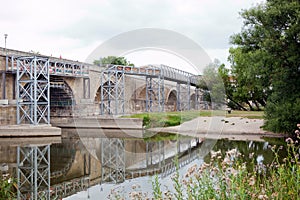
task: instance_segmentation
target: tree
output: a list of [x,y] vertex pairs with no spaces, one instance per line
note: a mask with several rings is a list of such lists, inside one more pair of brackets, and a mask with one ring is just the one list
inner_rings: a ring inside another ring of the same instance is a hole
[[213,63],[208,64],[204,69],[203,71],[203,75],[200,80],[198,86],[200,88],[204,91],[204,100],[207,101],[211,102],[213,107],[214,108],[218,109],[224,105],[225,105],[225,91],[223,82],[220,76],[219,75],[218,70],[220,66],[224,66],[223,64],[221,65],[220,61],[216,59],[215,59]]
[[227,69],[223,63],[222,65],[220,65],[218,69],[218,73],[221,78],[223,82],[227,99],[227,106],[232,109],[238,109],[247,110],[242,104],[241,102],[234,98],[234,92],[236,88],[235,85],[235,80],[231,74],[230,73],[230,69]]
[[[236,47],[231,49],[230,55],[234,73],[237,75],[237,79],[241,79],[238,86],[240,90],[247,86],[246,90],[251,91],[255,98],[261,98],[266,105],[265,110],[265,129],[276,132],[290,132],[296,123],[300,121],[300,86],[299,82],[300,78],[300,61],[299,57],[300,53],[300,2],[297,0],[267,0],[264,4],[260,4],[255,7],[242,11],[241,15],[244,20],[244,25],[240,33],[236,34],[231,37],[231,41]],[[256,84],[248,84],[250,81]]]
[[99,60],[94,60],[94,64],[99,66],[104,65],[112,64],[115,65],[133,66],[135,65],[131,63],[124,57],[108,56],[103,58],[102,58]]
[[230,48],[230,55],[229,59],[232,64],[231,69],[231,73],[234,78],[234,87],[232,93],[232,98],[241,104],[245,103],[249,106],[250,110],[254,110],[254,106],[256,110],[260,110],[262,105],[264,108],[266,105],[267,95],[269,91],[269,85],[270,85],[269,81],[268,72],[263,70],[265,69],[261,67],[265,64],[261,62],[264,53],[259,51],[244,53],[240,47],[236,48]]

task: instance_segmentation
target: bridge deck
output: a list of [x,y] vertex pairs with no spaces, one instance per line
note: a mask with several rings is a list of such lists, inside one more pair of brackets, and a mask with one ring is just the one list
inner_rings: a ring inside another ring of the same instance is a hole
[[[80,77],[85,77],[89,75],[89,68],[91,65],[86,63],[75,61],[64,59],[46,56],[42,55],[38,55],[31,53],[14,50],[0,48],[0,56],[2,56],[6,57],[6,71],[14,73],[16,73],[17,69],[17,58],[20,57],[30,57],[35,56],[47,58],[49,59],[49,74],[52,75],[59,76]],[[22,70],[26,70],[24,69],[19,69]]]
[[162,78],[166,80],[173,81],[179,83],[185,83],[183,84],[189,83],[194,86],[198,85],[199,80],[199,76],[182,70],[177,69],[164,65],[150,65],[141,67],[127,66],[118,65],[114,65],[109,67],[108,68],[105,72],[111,72],[115,71],[116,72],[120,72],[126,74],[141,76],[158,77]]

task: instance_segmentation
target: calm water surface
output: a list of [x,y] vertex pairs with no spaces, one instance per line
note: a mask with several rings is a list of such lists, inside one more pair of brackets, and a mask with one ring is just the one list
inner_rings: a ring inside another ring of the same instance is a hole
[[[62,139],[61,141],[51,144],[50,149],[51,198],[57,199],[64,198],[69,200],[82,199],[107,199],[110,194],[114,191],[127,199],[129,192],[136,191],[141,191],[147,193],[151,196],[153,175],[157,173],[164,190],[168,189],[172,191],[172,186],[171,177],[175,170],[174,160],[177,155],[180,167],[179,172],[182,176],[186,173],[188,168],[196,164],[199,165],[210,158],[207,152],[221,150],[224,154],[227,150],[236,149],[248,158],[249,152],[255,152],[254,156],[257,162],[270,163],[273,159],[273,155],[268,146],[276,144],[279,145],[283,143],[283,139],[267,139],[263,142],[219,140],[207,140],[203,141],[195,138],[181,138],[177,140],[171,138],[151,140],[128,138],[83,138],[79,139]],[[16,177],[17,161],[17,151],[18,141],[6,143],[1,142],[0,151],[0,173],[3,175],[10,175]]]

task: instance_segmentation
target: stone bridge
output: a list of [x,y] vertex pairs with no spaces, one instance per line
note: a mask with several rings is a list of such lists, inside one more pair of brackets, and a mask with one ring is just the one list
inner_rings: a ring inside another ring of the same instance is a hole
[[108,115],[120,115],[141,112],[155,112],[188,110],[200,108],[201,98],[201,91],[196,88],[199,77],[190,73],[177,69],[162,65],[149,65],[140,67],[122,66],[113,65],[102,67],[76,61],[34,54],[15,50],[0,48],[0,70],[1,74],[0,89],[1,98],[0,103],[0,125],[11,124],[29,123],[33,124],[46,123],[50,123],[50,117],[61,116],[85,116]]

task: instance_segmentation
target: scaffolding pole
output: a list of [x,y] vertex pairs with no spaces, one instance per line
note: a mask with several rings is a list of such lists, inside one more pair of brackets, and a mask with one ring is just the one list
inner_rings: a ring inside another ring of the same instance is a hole
[[179,111],[190,110],[191,108],[190,88],[191,87],[190,82],[188,82],[185,84],[177,83],[176,90],[177,88],[177,111]]
[[17,147],[17,171],[18,187],[17,196],[18,200],[29,200],[27,199],[34,200],[50,200],[50,144],[45,146],[35,146],[21,147]]
[[148,76],[146,76],[146,112],[163,112],[164,110],[164,78],[160,76],[156,77]]
[[108,70],[101,74],[101,96],[100,111],[101,115],[107,114],[110,115],[115,115],[124,114],[125,110],[124,108],[125,104],[125,78],[124,71],[110,70]]
[[48,58],[39,57],[33,56],[35,57],[21,57],[17,58],[17,124],[26,123],[37,125],[41,123],[50,124],[50,98],[49,63]]
[[202,100],[201,89],[197,88],[195,88],[195,108],[196,110],[200,110],[200,104]]
[[120,183],[125,181],[125,151],[124,140],[116,138],[102,138],[101,141],[101,183],[109,182],[110,183]]

